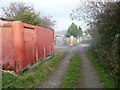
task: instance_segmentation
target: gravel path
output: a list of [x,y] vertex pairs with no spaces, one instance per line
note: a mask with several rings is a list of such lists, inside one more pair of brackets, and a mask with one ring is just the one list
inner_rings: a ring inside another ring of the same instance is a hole
[[101,82],[100,81],[99,77],[98,77],[96,72],[91,63],[86,54],[84,50],[84,47],[80,47],[80,54],[82,61],[81,60],[82,65],[82,69],[83,79],[83,85],[82,83],[84,89],[85,88],[102,88],[103,86]]
[[48,81],[47,79],[41,87],[42,88],[60,88],[61,84],[61,81],[65,71],[66,71],[67,67],[69,63],[70,57],[71,59],[71,55],[72,53],[71,52],[67,52],[65,58],[62,60],[60,62],[58,66],[55,70],[56,71],[51,72],[53,73],[48,77]]

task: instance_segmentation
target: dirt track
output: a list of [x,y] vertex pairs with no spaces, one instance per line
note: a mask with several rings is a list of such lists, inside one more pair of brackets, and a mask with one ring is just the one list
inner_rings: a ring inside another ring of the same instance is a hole
[[80,85],[82,88],[101,88],[103,87],[101,82],[100,81],[98,76],[92,65],[85,52],[85,47],[87,46],[83,45],[79,45],[81,46],[72,47],[60,48],[62,47],[58,48],[61,51],[65,51],[66,53],[66,55],[64,59],[60,61],[60,62],[56,69],[52,73],[49,77],[48,80],[47,79],[41,87],[44,88],[60,88],[62,80],[62,76],[63,77],[65,72],[67,69],[67,67],[70,61],[69,61],[73,53],[74,54],[76,52],[80,54],[82,61],[81,60],[82,67],[81,65],[82,69],[82,76],[83,78],[81,82],[80,80],[80,84],[82,84],[82,86]]
[[67,48],[66,52],[67,50],[65,58],[62,60],[61,60],[59,64],[53,73],[49,76],[48,80],[44,81],[46,82],[40,87],[45,88],[60,88],[61,84],[61,81],[65,71],[66,71],[67,67],[69,63],[70,57],[71,59],[72,53],[67,51],[69,51]]
[[80,49],[81,48],[79,53],[80,53],[81,58],[82,62],[81,61],[82,65],[82,69],[83,83],[82,81],[83,88],[102,88],[103,87],[102,83],[101,83],[99,78],[97,74],[90,61],[88,58],[86,52],[85,54],[85,49],[84,48],[86,47],[81,47],[80,45]]

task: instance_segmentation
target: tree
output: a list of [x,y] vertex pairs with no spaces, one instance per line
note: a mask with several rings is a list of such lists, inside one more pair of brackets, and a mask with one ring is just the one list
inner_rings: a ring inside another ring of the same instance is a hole
[[36,25],[43,26],[45,26],[41,19],[40,19],[38,14],[33,13],[29,12],[22,12],[12,18],[15,20],[17,20],[29,23]]
[[78,37],[82,36],[83,33],[81,28],[80,25],[77,31],[77,35]]
[[82,35],[82,30],[79,25],[79,29],[78,26],[76,24],[72,23],[69,27],[67,33],[66,32],[66,37],[68,37],[72,36],[77,37]]
[[50,19],[53,17],[49,16],[43,16],[45,17],[41,17],[41,19],[43,23],[46,28],[53,28],[56,22],[57,21]]
[[32,6],[28,5],[26,5],[26,4],[22,2],[19,2],[15,3],[17,2],[13,2],[7,7],[5,7],[1,8],[3,9],[3,15],[1,16],[5,16],[3,17],[11,20],[19,20],[24,22],[33,24],[41,26],[48,28],[53,28],[53,27],[55,24],[55,20],[52,20],[51,17],[44,16],[42,17],[41,18],[40,13],[37,13],[36,15],[34,8]]
[[2,7],[3,12],[3,16],[6,18],[11,19],[13,19],[13,17],[18,15],[22,12],[26,12],[33,13],[34,12],[34,8],[31,6],[24,4],[26,3],[20,2],[11,2],[8,7]]

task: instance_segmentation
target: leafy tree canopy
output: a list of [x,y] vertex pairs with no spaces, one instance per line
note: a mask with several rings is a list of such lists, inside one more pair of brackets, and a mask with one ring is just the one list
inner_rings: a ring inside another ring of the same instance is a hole
[[55,21],[50,18],[52,17],[42,16],[41,18],[40,14],[36,14],[34,9],[33,6],[27,5],[25,4],[27,3],[19,2],[15,3],[17,2],[12,2],[8,5],[10,6],[4,7],[2,8],[3,12],[3,15],[2,15],[4,18],[16,20],[23,21],[24,22],[33,24],[41,26],[48,28],[53,28],[54,24],[55,26]]
[[29,23],[36,25],[43,26],[45,26],[43,22],[42,24],[42,22],[39,18],[38,16],[40,16],[34,13],[28,12],[22,12],[12,18],[15,20],[18,20]]
[[67,33],[66,32],[66,37],[75,36],[73,37],[78,37],[82,35],[82,30],[79,25],[79,28],[76,24],[72,23],[69,27]]

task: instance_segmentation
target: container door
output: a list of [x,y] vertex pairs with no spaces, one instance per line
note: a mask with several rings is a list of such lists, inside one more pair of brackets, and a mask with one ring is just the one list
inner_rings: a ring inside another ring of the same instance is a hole
[[36,52],[37,54],[36,47],[36,31],[33,29],[28,28],[24,28],[24,33],[25,31],[24,35],[25,41],[25,66],[32,63],[36,61]]

